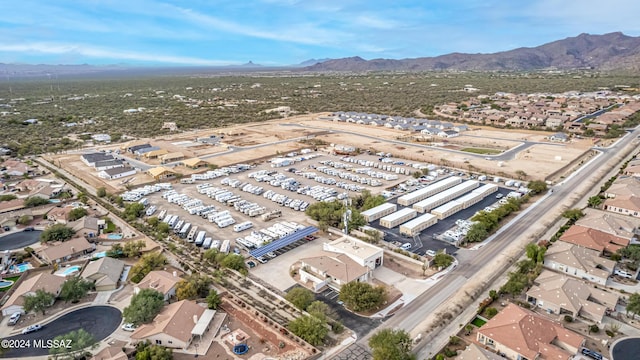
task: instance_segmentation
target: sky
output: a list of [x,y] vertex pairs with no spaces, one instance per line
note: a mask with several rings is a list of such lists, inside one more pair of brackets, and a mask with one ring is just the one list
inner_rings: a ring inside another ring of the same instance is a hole
[[0,63],[55,64],[121,64],[151,66],[202,66],[237,65],[249,62],[269,66],[290,65],[313,59],[359,56],[366,59],[383,58],[399,59],[441,55],[453,52],[476,53],[491,53],[521,47],[531,47],[583,33],[601,34],[619,31],[631,36],[640,36],[640,22],[636,19],[640,11],[640,1],[633,0],[376,0],[56,0],[0,1]]

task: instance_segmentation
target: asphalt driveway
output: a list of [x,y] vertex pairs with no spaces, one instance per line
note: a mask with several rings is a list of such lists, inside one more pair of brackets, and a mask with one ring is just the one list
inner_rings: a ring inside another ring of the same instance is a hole
[[24,335],[16,335],[5,339],[9,340],[13,339],[30,340],[30,347],[21,349],[10,349],[1,355],[2,358],[14,358],[49,355],[49,349],[40,347],[34,347],[34,340],[48,340],[53,339],[57,336],[66,334],[79,329],[83,329],[93,335],[96,341],[102,340],[113,333],[118,327],[122,320],[122,315],[119,309],[108,306],[92,306],[86,308],[80,309],[64,315],[57,319],[45,325],[43,329],[37,332]]

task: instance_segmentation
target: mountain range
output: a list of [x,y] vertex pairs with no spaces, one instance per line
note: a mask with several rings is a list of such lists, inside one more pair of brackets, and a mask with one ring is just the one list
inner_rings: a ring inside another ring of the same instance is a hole
[[627,36],[620,32],[601,35],[582,34],[531,48],[524,47],[502,52],[483,54],[454,53],[433,57],[425,57],[406,59],[378,59],[366,60],[358,56],[336,59],[310,59],[298,64],[285,66],[263,66],[250,61],[246,64],[212,67],[154,67],[134,66],[123,64],[100,66],[86,65],[60,65],[0,64],[0,77],[49,77],[53,76],[141,74],[152,75],[166,73],[183,74],[205,72],[228,72],[289,70],[319,72],[411,71],[465,70],[482,71],[526,71],[546,69],[557,69],[561,70],[585,68],[600,70],[623,70],[640,71],[640,37]]
[[507,71],[549,69],[566,69],[589,68],[601,70],[640,70],[640,37],[631,37],[618,32],[601,35],[582,34],[531,48],[524,47],[502,52],[487,54],[476,54],[454,53],[433,57],[424,57],[408,59],[379,59],[365,60],[357,56],[346,58],[328,60],[305,68],[303,70],[320,72],[331,71],[421,71],[446,70]]

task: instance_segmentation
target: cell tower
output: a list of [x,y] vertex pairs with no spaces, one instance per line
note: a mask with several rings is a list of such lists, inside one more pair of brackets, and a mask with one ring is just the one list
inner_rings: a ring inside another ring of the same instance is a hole
[[344,228],[343,226],[343,231],[345,235],[348,234],[348,226],[349,222],[351,219],[351,215],[352,213],[350,207],[351,203],[351,199],[347,197],[344,201],[345,209],[346,209],[343,215],[343,222]]

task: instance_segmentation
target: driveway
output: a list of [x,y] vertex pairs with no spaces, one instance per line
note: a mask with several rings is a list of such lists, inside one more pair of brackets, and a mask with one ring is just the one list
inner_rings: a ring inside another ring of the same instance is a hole
[[4,236],[0,237],[0,251],[17,249],[21,249],[27,246],[29,246],[38,242],[40,238],[42,231],[38,230],[32,231],[18,231],[8,234]]
[[114,332],[119,326],[122,320],[121,312],[116,308],[108,306],[93,306],[74,311],[64,315],[57,319],[45,325],[43,329],[37,332],[24,335],[16,335],[5,339],[10,340],[15,339],[26,340],[30,340],[30,347],[21,349],[10,349],[1,355],[2,358],[15,358],[37,356],[45,356],[49,354],[49,349],[35,346],[33,340],[50,340],[56,337],[79,329],[83,329],[91,334],[96,341],[101,341]]

